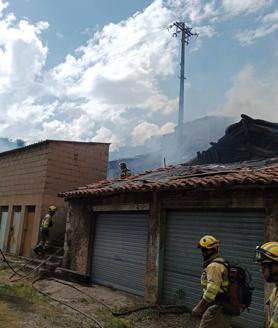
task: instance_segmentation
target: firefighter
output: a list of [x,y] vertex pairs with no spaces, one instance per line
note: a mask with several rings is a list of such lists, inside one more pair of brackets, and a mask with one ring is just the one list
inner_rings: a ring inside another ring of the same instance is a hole
[[40,241],[34,249],[34,252],[38,255],[44,253],[46,253],[49,249],[50,244],[49,237],[49,230],[53,225],[53,221],[52,219],[57,210],[57,207],[51,204],[48,208],[48,212],[42,219],[40,227],[41,239]]
[[203,290],[203,294],[201,299],[197,305],[192,309],[192,316],[198,317],[202,317],[199,328],[229,328],[231,323],[232,317],[229,315],[224,313],[224,309],[223,304],[227,299],[226,293],[228,289],[229,282],[228,277],[228,269],[222,264],[217,262],[224,262],[224,259],[220,257],[219,253],[220,243],[214,236],[206,235],[199,240],[198,246],[201,250],[203,258],[203,270],[201,278],[201,283]]
[[276,284],[266,304],[268,305],[268,323],[267,328],[278,328],[278,241],[272,241],[256,247],[255,261],[261,264],[261,271],[264,278],[266,282]]
[[121,179],[124,179],[130,176],[131,176],[131,172],[127,167],[126,163],[122,162],[118,164],[120,165],[119,166],[121,170],[121,174],[120,175]]

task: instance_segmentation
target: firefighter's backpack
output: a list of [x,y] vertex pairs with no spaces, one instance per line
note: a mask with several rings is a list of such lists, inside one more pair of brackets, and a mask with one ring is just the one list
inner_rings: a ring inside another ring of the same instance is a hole
[[248,310],[251,304],[254,288],[252,284],[252,280],[251,275],[248,270],[236,263],[232,263],[225,260],[224,262],[218,261],[213,261],[214,263],[218,263],[222,264],[227,268],[228,272],[229,286],[228,291],[226,295],[226,301],[223,302],[224,310],[225,313],[236,316],[240,315],[244,310]]

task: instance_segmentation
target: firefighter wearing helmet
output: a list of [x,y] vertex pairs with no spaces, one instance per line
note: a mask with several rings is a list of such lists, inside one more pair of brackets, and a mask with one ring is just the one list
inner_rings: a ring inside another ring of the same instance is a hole
[[266,304],[268,305],[268,323],[267,328],[278,328],[278,241],[272,241],[256,247],[255,257],[255,261],[261,264],[261,271],[264,278],[266,282],[276,284]]
[[200,240],[197,247],[201,249],[203,260],[203,270],[201,278],[201,283],[203,290],[203,294],[201,299],[197,305],[192,309],[192,316],[198,317],[202,317],[199,328],[229,328],[232,320],[232,316],[225,314],[223,304],[226,300],[226,293],[228,289],[229,282],[228,277],[228,270],[222,263],[226,262],[219,254],[220,242],[213,235],[205,235]]
[[49,231],[50,229],[53,225],[53,217],[57,210],[57,207],[51,204],[48,208],[48,212],[43,218],[41,222],[40,229],[41,238],[40,241],[34,249],[34,252],[38,255],[45,253],[49,250],[50,246],[49,235]]
[[121,174],[120,175],[121,179],[124,179],[130,176],[131,174],[131,172],[127,167],[126,163],[122,162],[118,164],[120,165],[119,166],[121,170]]

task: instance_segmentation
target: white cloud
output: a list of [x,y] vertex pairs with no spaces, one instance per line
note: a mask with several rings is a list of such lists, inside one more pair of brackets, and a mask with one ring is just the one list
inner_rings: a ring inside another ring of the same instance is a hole
[[237,15],[241,13],[251,13],[259,10],[264,7],[271,5],[273,2],[273,0],[223,0],[223,6],[226,12],[227,12],[231,15]]
[[170,133],[173,133],[175,129],[176,126],[177,125],[171,122],[167,122],[167,123],[160,127],[160,134],[162,135]]
[[278,22],[278,10],[275,11],[275,12],[268,14],[265,15],[262,19],[263,22],[266,23]]
[[191,25],[195,27],[194,30],[200,33],[197,43],[193,48],[193,50],[199,50],[202,43],[202,39],[214,36],[216,33],[214,24],[217,22],[223,22],[227,20],[233,19],[237,16],[248,15],[252,15],[256,14],[257,16],[254,20],[254,24],[258,23],[258,27],[254,29],[249,29],[237,32],[237,37],[242,45],[245,44],[250,44],[257,39],[265,36],[276,31],[277,27],[274,25],[276,21],[276,12],[267,14],[263,17],[262,13],[270,8],[276,0],[213,0],[209,1],[199,0],[167,0],[168,5],[176,15],[175,20],[185,20]]
[[266,14],[257,18],[258,24],[259,25],[255,28],[242,30],[237,33],[237,37],[241,44],[242,45],[249,45],[255,42],[257,39],[265,37],[270,34],[278,30],[278,13],[277,9],[276,11],[269,13]]
[[8,3],[3,0],[0,0],[0,19],[3,15],[3,13],[4,9],[8,7]]
[[160,127],[158,125],[144,121],[142,122],[141,122],[136,126],[132,132],[133,142],[137,145],[142,144],[147,140],[153,136],[163,135],[174,131],[176,125],[174,123],[170,122],[167,123]]
[[220,14],[220,7],[217,0],[206,1],[202,0],[166,0],[167,4],[173,12],[174,19],[179,21],[184,20],[192,24],[198,24],[206,20],[215,21]]
[[56,35],[57,39],[61,39],[60,40],[64,38],[64,35],[60,32],[56,32]]
[[[181,18],[195,26],[200,35],[197,42],[191,42],[191,49],[197,50],[201,47],[203,38],[211,38],[215,33],[213,23],[233,15],[254,13],[272,1],[245,1],[225,0],[222,7],[218,0],[205,1],[199,0],[155,0],[146,9],[119,23],[110,23],[101,29],[90,30],[90,40],[72,54],[68,54],[63,62],[47,71],[45,67],[49,47],[43,42],[43,32],[50,25],[46,22],[31,23],[25,19],[18,20],[12,13],[5,14],[4,10],[8,4],[0,0],[0,106],[1,114],[0,135],[12,138],[22,138],[30,142],[46,138],[102,141],[111,142],[111,148],[116,149],[125,141],[129,142],[133,138],[134,143],[139,144],[153,136],[168,133],[173,130],[175,124],[169,123],[159,126],[141,120],[160,114],[164,121],[168,121],[169,115],[178,109],[177,98],[168,95],[162,88],[160,81],[175,76],[179,63],[179,40],[173,40],[167,30],[168,24]],[[275,30],[276,13],[274,12],[261,18],[268,30],[258,31],[256,35],[247,35],[245,40],[255,39]],[[228,95],[227,102],[223,108],[227,111],[231,111],[232,103],[244,98],[244,94],[239,97],[239,90],[235,87]],[[244,84],[249,74],[245,73],[245,78],[238,76],[238,83]],[[132,117],[132,123],[128,122],[128,117]],[[96,126],[104,126],[96,131]],[[63,36],[56,32],[58,38]]]
[[[139,13],[128,19],[117,24],[109,24],[101,31],[97,32],[87,44],[79,49],[75,56],[68,55],[65,62],[46,72],[44,67],[48,50],[41,40],[40,33],[48,27],[48,22],[40,22],[34,25],[25,20],[18,21],[13,14],[6,15],[0,22],[0,73],[1,113],[6,118],[0,129],[2,135],[21,137],[31,142],[35,138],[88,138],[93,132],[95,122],[113,121],[113,123],[125,124],[125,119],[121,118],[122,114],[130,110],[168,113],[174,110],[175,100],[170,99],[162,93],[157,82],[157,77],[173,74],[175,67],[173,60],[174,49],[178,44],[173,42],[166,31],[161,30],[161,25],[168,23],[171,12],[163,6],[162,1],[155,1],[145,12]],[[101,129],[96,135],[107,137]],[[114,136],[110,136],[115,146],[118,142]],[[157,53],[165,53],[157,61]],[[83,123],[78,125],[78,119]],[[156,31],[150,34],[149,30]]]
[[242,45],[249,45],[255,42],[255,40],[260,38],[265,37],[270,34],[278,30],[278,22],[276,23],[271,25],[267,25],[261,26],[256,29],[252,30],[249,30],[241,31],[237,36],[239,40]]
[[276,10],[275,12],[269,13],[263,16],[259,19],[259,25],[257,28],[253,29],[246,29],[242,31],[240,31],[237,35],[237,37],[242,45],[249,45],[253,43],[258,39],[266,36],[278,30],[278,11]]
[[234,84],[230,90],[226,93],[226,101],[217,110],[216,114],[232,116],[239,118],[240,114],[244,113],[253,117],[278,122],[278,113],[277,109],[278,99],[278,95],[277,91],[278,87],[278,82],[277,78],[278,74],[278,64],[271,71],[263,75],[257,74],[253,66],[247,66],[239,72],[237,76],[234,79]]
[[104,142],[111,143],[110,148],[111,152],[112,151],[118,150],[121,145],[119,138],[108,129],[104,127],[102,127],[96,131],[96,135],[91,139],[91,141],[98,142]]
[[13,98],[15,93],[19,93],[35,82],[36,77],[40,75],[46,59],[48,49],[43,44],[39,38],[41,31],[46,28],[46,24],[42,22],[34,26],[24,20],[19,21],[18,25],[16,25],[14,15],[8,15],[5,19],[0,22],[0,46],[3,46],[0,49],[0,94],[2,94],[1,98],[5,97],[5,93],[13,92]]

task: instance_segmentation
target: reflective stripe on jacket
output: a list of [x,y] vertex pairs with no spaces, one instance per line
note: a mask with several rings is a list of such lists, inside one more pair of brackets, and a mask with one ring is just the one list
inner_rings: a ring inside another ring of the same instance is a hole
[[224,262],[223,258],[218,257],[220,258],[215,258],[206,268],[204,268],[201,278],[201,284],[203,288],[203,298],[208,302],[213,302],[215,299],[218,293],[223,293],[227,291],[229,283],[228,278],[228,271],[226,267],[220,263],[218,263],[212,262],[215,261]]
[[40,228],[41,226],[41,229],[47,229],[51,226],[50,225],[52,222],[50,214],[46,214],[42,220],[41,224]]
[[125,178],[131,176],[131,173],[129,169],[123,169],[121,173],[121,178]]
[[276,286],[272,292],[269,299],[267,303],[269,306],[269,323],[268,328],[278,328],[278,287],[276,284]]

